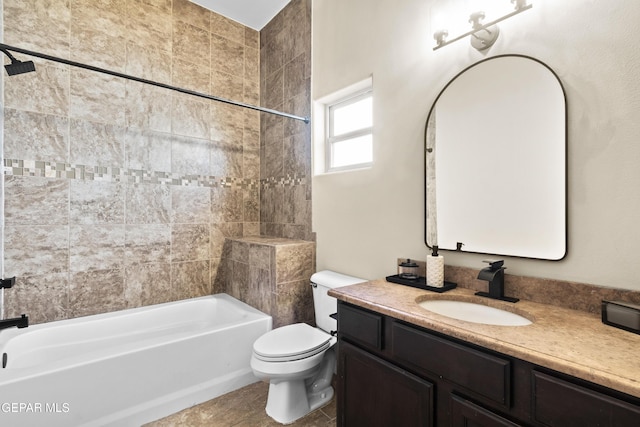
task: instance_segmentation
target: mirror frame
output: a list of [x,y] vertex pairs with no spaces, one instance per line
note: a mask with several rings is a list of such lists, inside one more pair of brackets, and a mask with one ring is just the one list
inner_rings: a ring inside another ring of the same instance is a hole
[[514,257],[514,258],[533,259],[551,261],[560,261],[565,259],[569,250],[568,239],[569,232],[568,225],[568,216],[569,212],[568,195],[568,115],[566,91],[557,73],[542,61],[527,55],[517,54],[504,54],[494,56],[480,60],[466,67],[449,80],[435,98],[429,111],[425,125],[424,134],[424,227],[424,242],[428,248],[432,248],[428,240],[428,231],[429,211],[427,178],[429,172],[428,161],[428,149],[429,125],[432,120],[434,110],[439,99],[451,84],[464,73],[484,62],[499,58],[511,57],[522,58],[536,62],[544,67],[555,77],[562,92],[562,97],[564,104],[564,202],[564,252],[562,256],[558,258],[541,258],[497,252],[488,252],[466,251],[459,242],[456,249],[444,248],[438,248],[447,251]]

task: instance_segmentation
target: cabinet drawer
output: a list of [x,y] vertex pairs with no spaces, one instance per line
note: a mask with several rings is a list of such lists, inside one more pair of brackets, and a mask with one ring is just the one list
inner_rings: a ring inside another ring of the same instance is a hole
[[379,314],[371,312],[342,303],[338,304],[338,328],[340,337],[371,347],[380,351],[383,346],[382,332],[383,316]]
[[430,334],[400,323],[394,322],[392,326],[392,351],[398,361],[407,363],[412,368],[429,372],[454,383],[506,407],[510,407],[511,383],[511,364],[509,360],[496,357]]
[[532,411],[534,420],[545,426],[565,426],[574,425],[584,427],[594,426],[629,427],[640,425],[640,407],[607,395],[537,371],[533,371],[533,403]]
[[451,399],[452,427],[459,427],[475,426],[479,427],[519,427],[520,425],[512,422],[490,411],[460,397],[452,395]]

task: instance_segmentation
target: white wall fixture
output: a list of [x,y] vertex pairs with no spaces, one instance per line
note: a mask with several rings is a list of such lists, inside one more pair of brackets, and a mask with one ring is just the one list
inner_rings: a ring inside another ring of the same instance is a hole
[[496,24],[529,9],[533,6],[527,3],[527,0],[510,0],[514,6],[514,10],[498,18],[486,23],[483,22],[486,16],[485,11],[482,10],[471,13],[468,21],[471,25],[472,29],[450,40],[447,40],[448,34],[448,30],[444,29],[437,30],[434,34],[434,38],[436,41],[436,45],[432,50],[436,50],[440,48],[469,36],[470,40],[472,46],[479,51],[485,50],[491,47],[495,42],[499,35],[499,28]]

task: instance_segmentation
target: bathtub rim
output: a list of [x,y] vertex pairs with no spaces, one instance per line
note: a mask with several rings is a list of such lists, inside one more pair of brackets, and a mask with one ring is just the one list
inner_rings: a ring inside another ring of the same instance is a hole
[[269,330],[273,328],[273,320],[271,316],[226,293],[219,293],[203,296],[132,308],[127,309],[41,323],[22,329],[15,328],[0,330],[0,354],[4,353],[7,344],[11,339],[22,335],[53,328],[62,328],[68,325],[87,323],[88,318],[92,322],[125,315],[140,313],[174,305],[195,301],[218,299],[224,300],[245,310],[251,315],[241,322],[233,322],[224,324],[219,327],[205,329],[195,332],[186,332],[174,335],[170,341],[162,340],[156,340],[147,343],[142,347],[137,343],[130,343],[121,345],[105,353],[100,350],[95,350],[80,354],[76,356],[53,361],[49,364],[14,368],[10,367],[10,353],[8,368],[0,368],[0,386],[8,385],[14,382],[44,374],[69,369],[76,366],[81,366],[129,353],[142,348],[155,348],[171,343],[183,341],[192,338],[236,327],[241,324],[246,325],[262,322],[269,318]]

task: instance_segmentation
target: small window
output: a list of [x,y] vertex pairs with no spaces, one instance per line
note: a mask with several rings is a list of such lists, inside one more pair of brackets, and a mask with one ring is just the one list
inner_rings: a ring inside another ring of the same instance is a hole
[[371,166],[373,159],[373,148],[372,129],[373,123],[372,90],[370,87],[326,105],[325,117],[326,123],[325,150],[325,171],[336,171],[361,168]]

